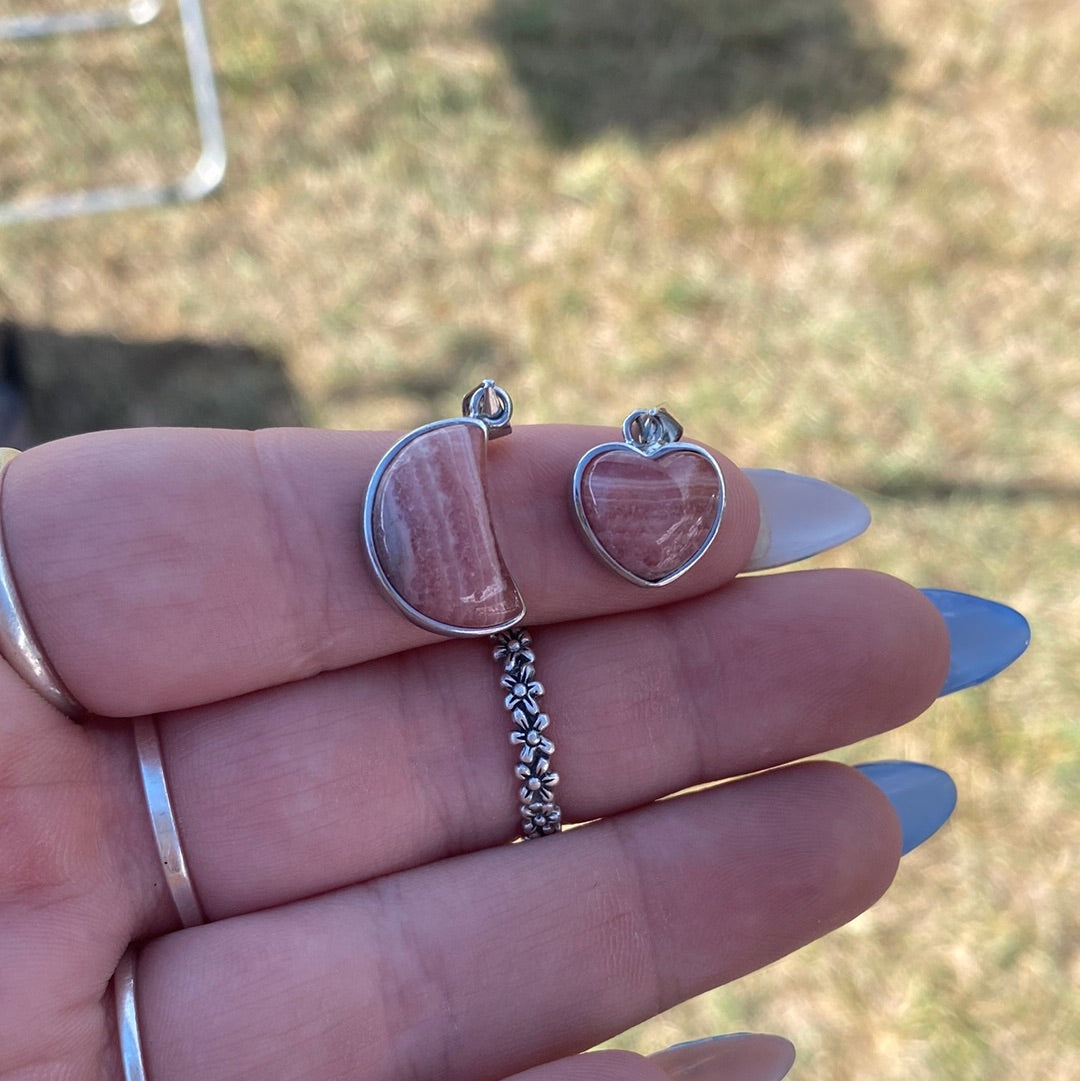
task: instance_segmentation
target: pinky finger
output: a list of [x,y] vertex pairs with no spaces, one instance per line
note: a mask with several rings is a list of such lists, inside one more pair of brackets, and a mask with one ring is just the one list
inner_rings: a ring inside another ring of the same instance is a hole
[[795,1048],[784,1038],[771,1035],[739,1033],[679,1044],[647,1057],[626,1051],[597,1051],[562,1059],[515,1075],[506,1081],[779,1081],[787,1075],[795,1059]]

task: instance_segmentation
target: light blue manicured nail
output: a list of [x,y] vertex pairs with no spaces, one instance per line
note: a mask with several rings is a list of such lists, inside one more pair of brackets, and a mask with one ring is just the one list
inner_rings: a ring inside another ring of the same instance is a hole
[[672,1081],[692,1078],[696,1081],[719,1081],[733,1077],[753,1077],[757,1081],[781,1081],[789,1072],[795,1060],[795,1050],[790,1041],[775,1035],[744,1033],[734,1033],[680,1043],[649,1056]]
[[753,1034],[743,1031],[709,1036],[676,1043],[666,1048],[663,1052],[672,1052],[685,1049],[704,1048],[718,1043],[722,1041],[740,1040]]
[[844,489],[815,478],[771,469],[748,469],[744,472],[757,494],[760,510],[759,534],[749,561],[744,570],[753,571],[777,567],[802,560],[850,540],[864,532],[870,523],[870,512],[861,499]]
[[923,589],[922,593],[936,606],[946,622],[950,643],[950,667],[939,697],[983,683],[1002,671],[1024,653],[1030,641],[1030,627],[1023,614],[1005,605],[965,593],[938,589]]
[[880,788],[890,801],[901,823],[903,839],[902,853],[906,854],[931,837],[948,819],[956,806],[957,792],[952,778],[943,771],[925,764],[896,760],[888,760],[856,766],[855,768]]

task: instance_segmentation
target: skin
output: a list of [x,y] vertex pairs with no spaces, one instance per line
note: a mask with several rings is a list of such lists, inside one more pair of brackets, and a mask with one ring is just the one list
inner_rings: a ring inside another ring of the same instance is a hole
[[[129,941],[140,940],[137,1007],[152,1081],[491,1079],[663,1081],[662,1059],[577,1053],[678,1002],[765,965],[853,918],[888,888],[900,853],[900,828],[885,797],[858,773],[829,762],[784,765],[906,723],[930,706],[945,677],[949,649],[941,618],[916,590],[869,571],[825,570],[736,579],[759,530],[753,489],[722,456],[729,501],[717,542],[693,570],[664,589],[644,590],[614,576],[580,544],[570,518],[566,481],[584,450],[613,436],[609,429],[522,428],[490,447],[491,503],[504,554],[529,608],[565,819],[593,824],[525,845],[507,845],[518,827],[512,749],[488,642],[442,640],[407,623],[376,589],[357,539],[364,486],[393,433],[133,431],[79,437],[32,449],[9,466],[0,512],[9,558],[35,633],[72,694],[97,716],[80,726],[59,715],[0,663],[0,1079],[9,1081],[76,1081],[120,1078],[109,979]],[[192,878],[211,923],[179,931],[150,835],[127,718],[155,714]],[[744,1081],[763,1075],[751,1056],[714,1075]],[[659,797],[731,776],[742,779],[656,803]]]

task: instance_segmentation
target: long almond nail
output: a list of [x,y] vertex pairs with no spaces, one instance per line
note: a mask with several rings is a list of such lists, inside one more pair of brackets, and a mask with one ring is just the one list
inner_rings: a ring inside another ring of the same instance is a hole
[[760,511],[759,534],[745,571],[757,571],[797,562],[846,542],[861,534],[870,525],[870,511],[860,498],[843,489],[816,478],[770,469],[745,469],[744,473],[757,493]]
[[765,1034],[735,1033],[677,1044],[649,1057],[674,1081],[729,1081],[733,1078],[743,1081],[780,1081],[788,1074],[795,1059],[795,1049],[789,1041],[779,1036]]
[[933,836],[949,818],[956,806],[957,792],[951,777],[942,770],[924,764],[898,760],[886,760],[858,765],[856,769],[879,787],[889,800],[899,819],[902,831],[902,854],[907,854]]
[[985,682],[1009,666],[1025,652],[1031,637],[1030,627],[1025,617],[1018,611],[1000,603],[965,593],[939,589],[922,589],[922,593],[933,603],[945,620],[950,642],[950,667],[939,697]]

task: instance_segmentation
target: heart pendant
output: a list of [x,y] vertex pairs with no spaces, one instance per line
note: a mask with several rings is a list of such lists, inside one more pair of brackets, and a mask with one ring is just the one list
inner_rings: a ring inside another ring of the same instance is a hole
[[572,480],[572,495],[577,521],[586,540],[604,562],[622,576],[641,586],[662,586],[681,576],[702,557],[719,530],[725,502],[724,478],[718,464],[704,448],[681,441],[682,427],[663,409],[632,413],[623,426],[625,442],[603,444],[592,449],[579,461]]

